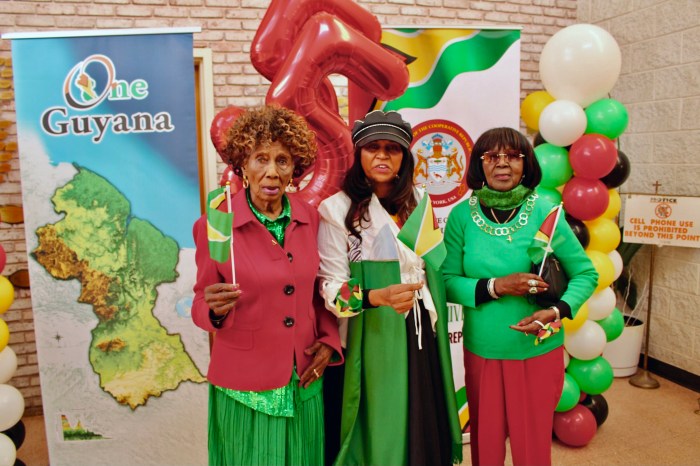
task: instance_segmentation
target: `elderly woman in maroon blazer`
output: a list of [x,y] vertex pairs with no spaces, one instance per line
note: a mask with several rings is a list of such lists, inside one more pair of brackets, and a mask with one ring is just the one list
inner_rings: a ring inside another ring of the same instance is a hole
[[322,375],[332,356],[335,364],[343,362],[336,321],[315,296],[315,281],[319,266],[317,241],[318,215],[313,207],[284,193],[294,174],[299,174],[313,162],[316,152],[315,137],[302,118],[289,110],[272,105],[241,114],[228,132],[223,156],[242,179],[245,189],[232,196],[234,260],[237,284],[232,282],[231,261],[221,264],[209,258],[206,218],[202,217],[194,225],[198,271],[192,313],[196,325],[214,334],[208,377],[210,384],[209,419],[209,465],[235,464],[323,464],[324,442]]

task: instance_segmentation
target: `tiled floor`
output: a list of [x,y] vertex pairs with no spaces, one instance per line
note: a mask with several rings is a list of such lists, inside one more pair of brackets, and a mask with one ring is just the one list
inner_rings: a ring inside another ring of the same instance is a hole
[[[554,465],[636,465],[700,465],[700,394],[655,376],[662,385],[657,389],[641,389],[628,384],[628,378],[616,378],[611,387],[603,395],[608,402],[609,416],[588,445],[578,448],[569,447],[555,441],[552,454]],[[43,417],[25,417],[26,439],[16,456],[28,466],[44,466],[49,465]],[[465,465],[469,465],[469,446],[465,444]],[[512,464],[509,453],[505,464]]]

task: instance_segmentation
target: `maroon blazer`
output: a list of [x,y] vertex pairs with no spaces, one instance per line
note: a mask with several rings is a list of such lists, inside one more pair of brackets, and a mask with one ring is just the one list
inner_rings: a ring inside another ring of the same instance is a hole
[[333,348],[341,359],[333,364],[342,364],[342,354],[336,317],[325,309],[316,287],[316,278],[319,266],[319,256],[317,244],[318,213],[313,207],[290,196],[291,221],[285,232],[284,248],[280,246],[271,234],[254,216],[247,202],[245,191],[241,191],[232,196],[234,257],[236,277],[242,293],[234,308],[226,317],[221,328],[217,329],[211,323],[208,306],[204,299],[204,289],[209,285],[222,282],[232,283],[231,262],[219,263],[210,259],[205,215],[195,222],[193,232],[196,248],[197,278],[194,288],[195,295],[192,307],[192,319],[197,326],[209,332],[215,332],[208,374],[208,379],[212,384],[236,390],[261,391],[282,387],[290,382],[294,361],[300,377],[313,359],[303,352],[317,340]]

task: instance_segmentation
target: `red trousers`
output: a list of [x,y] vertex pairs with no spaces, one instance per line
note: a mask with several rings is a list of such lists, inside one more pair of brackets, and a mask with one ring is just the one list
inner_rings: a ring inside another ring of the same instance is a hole
[[562,392],[564,376],[564,364],[563,351],[561,347],[543,355],[525,360],[484,359],[464,349],[465,377],[470,422],[472,466],[503,465],[505,460],[505,439],[509,437],[514,466],[538,466],[551,464],[551,453],[553,416]]

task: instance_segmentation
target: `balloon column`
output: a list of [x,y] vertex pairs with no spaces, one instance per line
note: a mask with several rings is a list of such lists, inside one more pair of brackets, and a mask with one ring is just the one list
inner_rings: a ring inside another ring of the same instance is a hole
[[[13,350],[8,346],[9,336],[9,330],[5,321],[0,317],[0,466],[12,466],[19,462],[16,458],[16,452],[24,440],[25,434],[24,424],[21,419],[24,412],[24,400],[19,390],[7,383],[13,376],[17,368],[17,357]],[[4,314],[14,301],[14,288],[6,277],[0,275],[0,315]],[[5,266],[6,256],[4,249],[0,245],[0,273]]]
[[[271,82],[266,101],[292,109],[304,117],[317,135],[319,146],[318,156],[310,180],[298,193],[301,198],[315,206],[340,188],[344,174],[352,162],[352,143],[348,127],[339,114],[335,92],[328,76],[335,73],[343,75],[361,87],[367,95],[384,100],[394,99],[404,92],[409,82],[408,69],[402,57],[380,45],[381,28],[377,18],[351,0],[272,0],[252,42],[251,60],[256,69]],[[212,126],[212,139],[215,145],[221,140],[220,134],[235,120],[236,108],[218,114]],[[223,177],[231,180],[232,174],[227,171]],[[309,174],[302,174],[294,179],[298,181]]]
[[543,49],[540,61],[540,75],[546,91],[534,92],[526,97],[521,106],[521,115],[528,128],[537,132],[535,153],[544,174],[536,192],[555,203],[563,202],[567,221],[589,256],[599,275],[596,292],[576,314],[574,319],[564,319],[566,360],[567,365],[562,394],[555,413],[554,433],[561,442],[571,446],[582,446],[588,444],[607,417],[608,407],[602,394],[613,382],[613,372],[609,363],[601,356],[606,343],[618,337],[624,328],[623,315],[615,308],[616,300],[611,284],[622,273],[622,260],[616,249],[621,239],[620,231],[615,220],[620,210],[620,198],[617,189],[629,176],[629,161],[623,152],[617,150],[615,140],[627,129],[628,113],[620,102],[607,97],[619,75],[621,67],[621,53],[616,41],[607,31],[595,25],[579,24],[562,29],[552,36]]

